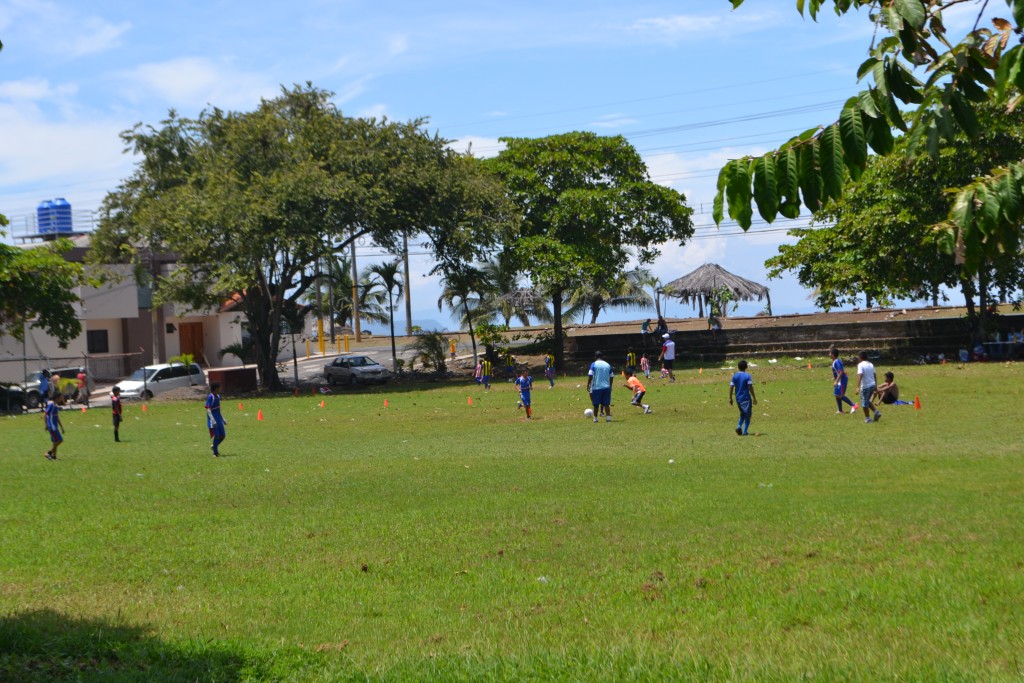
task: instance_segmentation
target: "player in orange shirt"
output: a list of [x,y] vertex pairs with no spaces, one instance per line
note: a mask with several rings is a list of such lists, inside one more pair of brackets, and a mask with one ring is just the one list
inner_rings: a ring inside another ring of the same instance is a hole
[[626,372],[627,377],[625,385],[627,389],[631,389],[633,393],[633,397],[631,401],[631,405],[643,409],[644,414],[651,414],[652,410],[649,404],[645,404],[642,402],[646,392],[645,387],[636,376],[632,369],[627,369]]

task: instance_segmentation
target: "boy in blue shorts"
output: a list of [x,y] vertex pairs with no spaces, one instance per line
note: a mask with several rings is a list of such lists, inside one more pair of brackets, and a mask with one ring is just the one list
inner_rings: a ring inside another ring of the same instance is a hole
[[214,457],[219,457],[219,446],[226,438],[226,422],[223,417],[221,411],[221,397],[218,392],[220,387],[220,382],[212,382],[210,386],[210,392],[206,399],[205,405],[210,436],[212,440],[212,451]]
[[481,362],[481,381],[486,391],[490,389],[490,382],[492,374],[492,362],[485,358]]
[[521,372],[521,376],[516,379],[515,383],[520,392],[520,401],[518,407],[525,408],[527,419],[532,419],[531,395],[532,385],[532,378],[529,374],[528,368],[524,367]]
[[550,353],[545,355],[544,360],[545,360],[544,375],[549,382],[549,389],[554,388],[554,378],[555,374],[554,365],[554,356]]
[[594,411],[593,422],[597,424],[599,415],[603,412],[606,417],[606,422],[611,422],[610,404],[613,379],[611,365],[602,359],[602,354],[599,350],[595,355],[595,360],[591,365],[588,372],[587,391],[590,395]]
[[50,460],[56,460],[58,447],[62,444],[63,440],[64,427],[60,419],[60,405],[64,403],[64,398],[62,394],[58,393],[52,398],[47,400],[43,411],[45,428],[48,432],[51,440],[51,449],[46,452],[45,457]]
[[855,404],[846,395],[848,380],[848,376],[845,370],[843,362],[839,357],[839,350],[835,347],[830,348],[830,356],[832,360],[833,388],[834,395],[837,407],[837,414],[845,414],[843,404],[845,403],[851,407],[851,413],[856,410]]
[[748,435],[748,430],[752,415],[752,406],[757,404],[752,377],[746,370],[748,366],[746,360],[741,360],[738,364],[739,371],[734,374],[730,382],[729,403],[733,406],[734,392],[737,407],[740,413],[739,421],[735,431],[737,435],[744,436]]

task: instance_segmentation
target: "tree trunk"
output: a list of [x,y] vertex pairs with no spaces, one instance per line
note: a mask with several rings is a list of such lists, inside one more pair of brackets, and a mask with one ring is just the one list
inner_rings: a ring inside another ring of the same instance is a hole
[[465,313],[473,351],[474,367],[478,361],[477,347],[475,339],[475,333],[471,313],[467,303],[465,303],[465,298],[463,298]]
[[973,335],[977,328],[977,313],[974,300],[975,289],[973,280],[961,272],[960,277],[960,285],[965,299],[965,303],[967,310],[968,325],[972,335]]
[[392,290],[388,289],[389,301],[389,314],[390,336],[393,364],[393,370],[396,375],[398,373],[397,356],[395,340],[395,334],[393,314],[393,301]]
[[553,318],[553,354],[555,358],[555,367],[563,372],[565,371],[564,358],[562,321],[562,288],[555,288],[552,294]]
[[978,341],[985,342],[987,339],[989,296],[989,271],[984,265],[979,268],[978,275],[979,282],[978,287]]

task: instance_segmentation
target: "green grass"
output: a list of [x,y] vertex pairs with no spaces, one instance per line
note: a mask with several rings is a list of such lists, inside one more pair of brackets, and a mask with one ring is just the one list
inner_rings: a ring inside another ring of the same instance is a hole
[[588,402],[579,378],[561,379],[553,391],[538,377],[533,423],[523,421],[512,385],[397,387],[319,397],[224,400],[229,434],[221,459],[210,458],[202,405],[168,402],[127,406],[122,444],[113,444],[108,410],[63,413],[68,436],[57,463],[45,461],[46,436],[38,414],[0,420],[0,680],[665,680],[792,680],[1019,680],[1024,674],[1024,465],[1021,458],[1022,364],[894,368],[904,393],[924,407],[888,408],[877,425],[835,415],[826,361],[816,358],[813,371],[792,360],[753,368],[759,400],[749,438],[734,436],[736,411],[727,404],[729,370],[687,368],[676,385],[648,382],[651,417],[628,405],[628,392],[615,388],[614,423],[593,425],[581,415]]

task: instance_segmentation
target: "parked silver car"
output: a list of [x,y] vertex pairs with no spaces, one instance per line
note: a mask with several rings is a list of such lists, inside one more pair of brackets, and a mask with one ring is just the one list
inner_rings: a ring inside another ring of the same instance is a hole
[[328,384],[332,385],[343,384],[354,385],[362,383],[386,383],[390,376],[389,370],[367,356],[342,356],[336,358],[330,363],[324,366],[323,374]]

